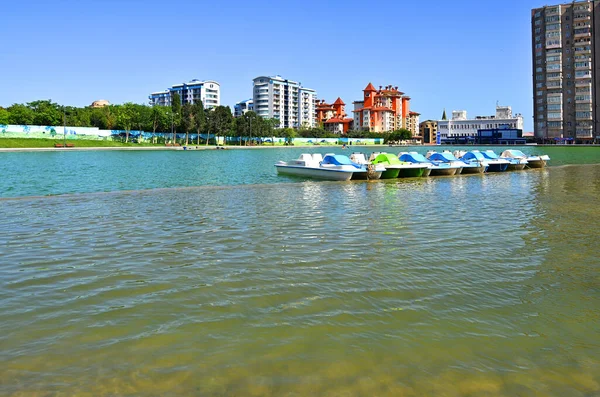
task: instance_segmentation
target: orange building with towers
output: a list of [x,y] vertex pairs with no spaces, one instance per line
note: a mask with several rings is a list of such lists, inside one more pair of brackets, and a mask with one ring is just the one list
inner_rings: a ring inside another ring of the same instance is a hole
[[[403,92],[399,91],[397,86],[390,85],[376,89],[370,82],[367,87],[363,90],[364,97],[362,101],[354,101],[354,128],[367,130],[371,132],[384,132],[397,130],[402,128],[407,129],[414,129],[414,121],[410,119],[418,113],[410,112],[410,97],[406,96]],[[416,135],[416,131],[413,131],[413,135]]]
[[345,111],[345,103],[338,97],[336,101],[332,104],[328,104],[323,100],[317,103],[315,108],[316,110],[317,118],[316,116],[317,123],[327,130],[335,133],[344,134],[351,128],[353,122],[353,118],[346,118],[347,115]]

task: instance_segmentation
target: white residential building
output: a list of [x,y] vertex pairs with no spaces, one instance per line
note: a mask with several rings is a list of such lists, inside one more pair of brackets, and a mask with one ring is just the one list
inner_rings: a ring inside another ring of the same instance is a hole
[[453,111],[451,120],[438,120],[438,134],[442,142],[449,139],[464,138],[477,138],[478,134],[478,130],[489,129],[497,129],[506,128],[523,130],[523,118],[521,114],[517,114],[513,116],[511,106],[497,106],[495,116],[477,116],[473,119],[468,119],[466,110]]
[[199,100],[202,100],[205,109],[209,109],[220,106],[220,85],[218,82],[209,80],[205,81],[194,79],[187,83],[177,84],[166,90],[152,93],[149,97],[149,101],[150,105],[170,106],[173,94],[177,92],[181,99],[181,104],[194,103]]
[[300,127],[307,128],[312,128],[316,127],[316,105],[317,99],[315,90],[308,88],[301,87],[299,91],[299,100]]
[[254,109],[253,102],[252,98],[247,100],[241,101],[235,104],[234,109],[234,117],[241,117],[241,116],[249,111],[253,111]]
[[264,118],[273,118],[279,120],[278,128],[298,128],[303,125],[311,127],[316,126],[315,114],[316,92],[311,89],[303,87],[297,82],[285,79],[280,76],[259,76],[253,80],[253,99],[254,111],[260,116]]

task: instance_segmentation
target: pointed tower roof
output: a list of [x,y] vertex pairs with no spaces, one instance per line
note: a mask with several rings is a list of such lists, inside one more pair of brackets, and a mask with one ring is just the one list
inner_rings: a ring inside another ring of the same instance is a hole
[[332,104],[335,105],[345,105],[345,104],[341,99],[339,96],[336,101]]
[[371,82],[368,85],[363,91],[371,91],[375,92],[376,90],[374,86],[373,86]]
[[442,117],[442,120],[447,120],[446,112],[445,109],[444,109]]

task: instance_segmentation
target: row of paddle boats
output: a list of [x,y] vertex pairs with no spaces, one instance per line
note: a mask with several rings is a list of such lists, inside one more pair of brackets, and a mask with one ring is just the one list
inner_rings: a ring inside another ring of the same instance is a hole
[[527,155],[518,149],[504,150],[499,156],[492,150],[480,151],[476,150],[451,152],[446,150],[442,152],[428,151],[425,156],[417,152],[401,152],[397,156],[383,152],[374,152],[368,158],[361,152],[352,153],[350,157],[338,154],[302,153],[298,159],[286,162],[280,161],[275,164],[278,174],[295,175],[320,179],[343,181],[354,179],[383,179],[432,176],[449,176],[461,174],[470,174],[522,170],[526,168],[544,168],[550,159],[547,155]]

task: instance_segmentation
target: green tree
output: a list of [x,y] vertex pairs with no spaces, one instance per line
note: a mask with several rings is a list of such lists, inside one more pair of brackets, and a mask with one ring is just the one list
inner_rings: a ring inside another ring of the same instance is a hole
[[0,107],[0,124],[4,125],[9,124],[10,113],[7,109]]
[[254,111],[248,111],[241,116],[235,119],[233,125],[233,134],[239,138],[240,146],[243,140],[244,146],[247,145],[249,140],[252,140],[252,137],[258,137],[265,128],[264,119],[260,118]]
[[133,127],[137,128],[140,135],[138,137],[138,144],[143,140],[142,132],[147,129],[145,128],[150,126],[151,112],[150,107],[144,104],[133,104],[133,122],[132,120]]
[[22,104],[13,104],[7,109],[10,114],[9,119],[9,124],[22,125],[32,125],[35,116],[33,110],[27,106]]
[[[203,103],[200,99],[193,104],[192,113],[193,113],[194,127],[198,135],[197,138],[197,144],[200,145],[200,134],[206,130],[207,121]],[[205,143],[208,145],[208,138]]]
[[122,105],[118,105],[114,107],[116,111],[116,116],[117,122],[119,127],[125,130],[125,143],[127,143],[129,139],[129,135],[133,125],[136,120],[136,112],[135,105],[129,102]]
[[156,144],[156,137],[155,135],[157,130],[166,131],[169,127],[169,119],[166,107],[160,106],[153,106],[151,109],[151,129],[153,134],[152,138],[152,142]]
[[108,105],[110,106],[105,106],[101,108],[100,108],[104,115],[104,117],[106,121],[106,129],[111,130],[115,129],[117,125],[117,113],[119,106],[120,105]]
[[297,135],[297,133],[295,129],[291,128],[285,128],[280,130],[279,131],[279,135],[280,135],[285,138],[286,143],[291,144],[292,144],[294,139]]
[[230,108],[226,106],[218,106],[210,112],[210,121],[211,131],[213,131],[215,135],[215,140],[216,142],[219,135],[228,135],[233,127],[234,121]]
[[54,103],[50,100],[40,100],[28,103],[27,106],[33,111],[34,115],[33,121],[32,121],[34,125],[40,125],[55,126],[62,125],[63,121],[63,109],[58,104]]
[[104,108],[94,108],[90,110],[90,126],[95,127],[106,130],[111,128],[108,127],[107,112]]
[[238,141],[241,146],[242,137],[245,137],[247,134],[247,130],[248,126],[245,114],[236,118],[234,121],[233,129],[233,133],[232,135],[238,138]]
[[[181,120],[181,99],[179,93],[175,92],[172,96],[171,102],[172,122],[175,127],[180,126]],[[172,125],[173,131],[173,143],[176,143],[176,129]]]
[[185,103],[182,108],[182,119],[181,124],[186,136],[185,141],[185,145],[189,145],[189,131],[193,129],[194,125],[194,120],[193,105],[189,103]]
[[396,141],[412,139],[412,134],[409,130],[405,129],[399,129],[385,134],[383,134],[384,142],[387,143],[391,141]]
[[88,127],[92,126],[92,122],[91,118],[92,114],[92,109],[86,107],[82,108],[67,106],[65,111],[71,116],[68,117],[69,125],[80,127]]

